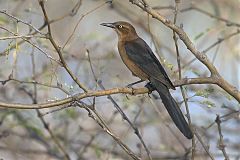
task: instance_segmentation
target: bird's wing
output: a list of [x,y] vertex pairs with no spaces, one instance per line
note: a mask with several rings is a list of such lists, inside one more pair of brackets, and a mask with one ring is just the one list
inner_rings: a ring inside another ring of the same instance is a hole
[[125,43],[125,49],[128,56],[138,67],[142,69],[143,72],[152,77],[153,77],[158,80],[164,84],[168,87],[173,89],[175,88],[169,78],[167,74],[162,66],[152,51],[145,41],[140,38],[139,38],[132,41],[129,41]]

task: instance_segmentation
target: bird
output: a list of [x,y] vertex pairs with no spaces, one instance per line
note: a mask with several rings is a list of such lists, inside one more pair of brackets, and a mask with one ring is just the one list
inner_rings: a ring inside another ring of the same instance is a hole
[[132,72],[133,76],[139,77],[141,80],[131,84],[132,85],[145,81],[149,81],[149,83],[145,86],[152,91],[155,90],[159,93],[161,99],[171,118],[177,127],[182,133],[186,138],[191,139],[193,138],[193,134],[179,107],[177,103],[171,95],[169,89],[173,89],[176,90],[174,86],[160,62],[154,54],[150,47],[148,45],[143,39],[139,37],[134,27],[130,23],[123,21],[119,21],[112,23],[101,23],[100,25],[111,28],[117,33],[118,37],[118,50],[121,58],[124,63],[131,72]]

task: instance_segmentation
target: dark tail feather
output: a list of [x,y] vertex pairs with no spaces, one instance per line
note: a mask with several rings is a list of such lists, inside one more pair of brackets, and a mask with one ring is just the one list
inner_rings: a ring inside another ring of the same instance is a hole
[[189,139],[192,139],[193,135],[190,129],[188,124],[185,119],[178,105],[171,95],[168,88],[163,84],[157,80],[150,78],[150,80],[151,84],[155,87],[161,98],[163,103],[172,119],[175,124],[178,128],[183,134],[183,135]]

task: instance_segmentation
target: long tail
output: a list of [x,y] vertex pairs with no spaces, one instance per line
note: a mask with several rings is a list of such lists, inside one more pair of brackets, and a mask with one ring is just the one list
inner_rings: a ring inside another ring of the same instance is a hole
[[172,119],[175,124],[178,128],[183,134],[183,135],[189,139],[192,139],[193,135],[190,129],[188,124],[185,119],[178,105],[171,95],[168,88],[163,84],[157,80],[153,79],[155,78],[150,78],[150,80],[151,84],[155,87],[161,98],[163,103]]

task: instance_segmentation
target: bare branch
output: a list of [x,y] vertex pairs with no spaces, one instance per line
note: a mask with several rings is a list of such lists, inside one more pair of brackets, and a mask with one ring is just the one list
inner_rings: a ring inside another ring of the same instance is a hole
[[221,120],[219,115],[218,114],[215,121],[218,127],[219,137],[219,142],[218,146],[219,148],[222,152],[225,158],[225,160],[229,160],[229,157],[225,149],[226,145],[224,143],[222,131],[221,126]]
[[17,21],[18,22],[20,22],[28,26],[34,30],[38,33],[44,35],[41,31],[32,25],[28,22],[26,22],[6,12],[8,11],[4,10],[0,10],[0,13],[4,14],[13,19]]
[[47,37],[50,41],[53,46],[57,52],[61,61],[62,64],[65,69],[71,77],[78,85],[84,92],[87,92],[86,86],[85,88],[78,79],[72,72],[65,61],[61,50],[54,40],[52,36],[51,28],[49,19],[46,12],[44,5],[44,0],[39,0],[39,3],[41,7],[42,11],[44,15],[45,21],[47,25],[48,31],[48,37]]
[[[177,60],[179,75],[179,80],[182,79],[182,75],[181,64],[180,54],[178,44],[178,39],[176,35],[176,33],[173,29],[173,38],[175,46],[177,56]],[[190,128],[192,132],[193,132],[192,124],[191,119],[189,108],[186,96],[186,94],[182,86],[180,86],[181,93],[183,98],[187,114],[187,117]],[[178,11],[178,6],[180,2],[180,0],[175,0],[175,4],[174,19],[174,23],[176,26]],[[195,138],[193,133],[192,143],[192,160],[194,160],[196,149]]]
[[217,79],[216,84],[222,88],[228,93],[232,96],[239,102],[240,102],[240,93],[237,89],[237,88],[233,86],[223,79],[219,73],[218,72],[216,68],[211,62],[208,58],[206,54],[197,50],[193,43],[188,36],[183,30],[183,29],[175,25],[174,23],[167,19],[158,12],[150,7],[150,6],[145,7],[143,4],[139,3],[135,0],[130,0],[130,2],[137,6],[151,15],[152,15],[152,17],[158,20],[171,29],[177,33],[179,37],[190,51],[193,53],[196,58],[206,66],[211,73],[211,76],[215,79]]

